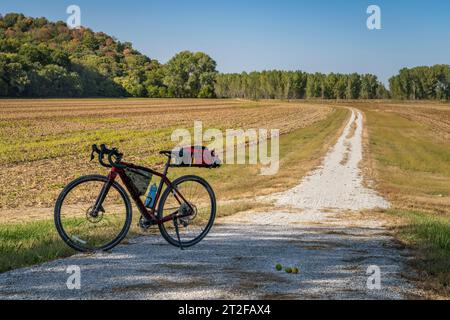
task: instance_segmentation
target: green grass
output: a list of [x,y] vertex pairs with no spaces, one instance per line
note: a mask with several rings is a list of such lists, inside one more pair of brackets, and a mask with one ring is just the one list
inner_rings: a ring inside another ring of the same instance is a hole
[[[70,256],[77,252],[66,245],[59,236],[56,230],[53,220],[39,220],[30,222],[13,224],[0,224],[0,273],[14,269]],[[90,233],[96,232],[90,235],[85,233],[82,234],[89,236],[89,240],[95,243],[105,243],[105,240],[110,240],[112,235],[107,226],[100,229],[89,230]],[[135,214],[128,236],[133,236],[139,233],[139,230],[136,226],[139,217]],[[79,224],[79,218],[73,220],[64,222],[66,226],[74,226]],[[113,230],[117,231],[117,227]]]
[[377,117],[370,117],[373,129],[371,145],[372,145],[378,160],[384,165],[389,166],[395,166],[406,171],[413,171],[440,174],[450,177],[450,151],[449,144],[430,137],[429,127],[393,114],[377,114]]
[[[448,212],[448,203],[450,203],[450,141],[441,138],[434,127],[426,123],[406,118],[400,112],[404,110],[410,110],[411,114],[418,112],[405,103],[404,107],[387,105],[384,110],[380,105],[373,106],[357,105],[366,113],[370,140],[370,155],[375,161],[378,175],[377,179],[379,190],[397,207],[408,209],[424,210],[443,213]],[[436,117],[432,120],[438,123],[442,120]],[[442,124],[447,120],[443,119]]]
[[416,269],[419,270],[421,279],[426,286],[448,296],[450,293],[450,216],[443,216],[431,215],[428,213],[418,211],[398,210],[389,210],[389,214],[402,219],[404,223],[398,230],[398,235],[400,239],[408,245],[417,249],[420,253],[418,257],[415,261]]
[[37,221],[33,222],[20,224],[10,224],[8,225],[0,224],[0,272],[4,272],[13,269],[25,266],[36,264],[55,259],[72,255],[75,252],[71,249],[58,237],[53,221]]

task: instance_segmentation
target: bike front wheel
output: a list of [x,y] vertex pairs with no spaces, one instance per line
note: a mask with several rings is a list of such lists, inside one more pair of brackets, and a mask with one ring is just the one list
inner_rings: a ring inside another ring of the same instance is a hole
[[[216,211],[216,200],[214,192],[210,185],[203,178],[195,176],[184,176],[174,181],[171,187],[167,188],[162,195],[158,209],[158,218],[162,219],[176,213],[184,213],[188,215],[183,218],[178,218],[158,226],[162,235],[170,244],[179,247],[181,242],[182,247],[189,247],[194,245],[201,241],[208,233],[212,227],[215,219]],[[176,231],[178,226],[178,236]]]
[[[81,252],[103,251],[110,250],[121,242],[126,236],[130,228],[132,217],[132,211],[130,199],[123,188],[116,182],[112,183],[104,196],[104,200],[99,202],[99,198],[108,183],[108,177],[94,175],[79,178],[68,185],[62,192],[56,202],[54,216],[56,229],[63,240],[72,248]],[[96,204],[99,204],[96,209]]]

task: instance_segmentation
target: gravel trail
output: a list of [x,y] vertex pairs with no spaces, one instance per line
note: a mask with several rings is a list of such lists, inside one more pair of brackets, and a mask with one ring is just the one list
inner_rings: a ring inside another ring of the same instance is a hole
[[[247,212],[219,219],[208,237],[195,247],[182,251],[169,245],[159,236],[136,237],[129,244],[119,246],[110,253],[100,253],[93,255],[79,255],[29,268],[12,271],[0,275],[0,299],[228,299],[402,299],[416,296],[420,294],[404,276],[411,272],[405,267],[409,257],[409,252],[397,244],[379,221],[361,216],[357,211],[370,208],[385,208],[390,205],[372,190],[363,187],[361,173],[358,166],[362,158],[362,115],[357,111],[352,111],[352,116],[341,137],[325,158],[323,166],[314,171],[295,188],[272,197],[276,207],[269,212]],[[65,271],[72,265],[79,266],[81,271],[81,290],[69,290],[65,284],[69,276]],[[367,269],[375,264],[381,272],[381,289],[369,289]],[[275,270],[276,263],[301,269],[299,274],[289,274]]]
[[363,158],[362,149],[363,117],[359,111],[352,110],[352,115],[343,133],[332,150],[327,155],[322,166],[314,171],[307,177],[299,185],[288,191],[274,196],[273,198],[278,205],[288,205],[297,208],[309,210],[339,209],[356,211],[366,209],[380,208],[385,209],[389,207],[389,203],[381,197],[376,194],[374,190],[369,189],[363,186],[363,179],[359,165]]

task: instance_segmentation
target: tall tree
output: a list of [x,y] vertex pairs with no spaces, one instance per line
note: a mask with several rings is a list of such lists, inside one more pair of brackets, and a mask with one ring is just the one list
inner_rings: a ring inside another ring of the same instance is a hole
[[170,96],[181,98],[206,97],[212,97],[214,94],[214,87],[215,75],[217,74],[216,67],[216,62],[210,57],[204,53],[201,52],[193,53],[189,51],[184,51],[175,55],[164,67],[164,78],[163,82],[167,89]]
[[450,97],[450,65],[436,65],[429,67],[423,66],[410,69],[404,68],[399,71],[399,74],[389,79],[390,84],[391,96],[396,99],[404,99],[419,100],[423,99],[438,100],[448,100]]

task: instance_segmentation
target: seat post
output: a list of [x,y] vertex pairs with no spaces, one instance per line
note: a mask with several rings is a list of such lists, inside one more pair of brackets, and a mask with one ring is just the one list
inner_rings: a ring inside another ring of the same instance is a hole
[[163,172],[164,176],[166,176],[169,168],[170,166],[171,160],[171,156],[168,156],[168,159],[165,165],[164,171]]

